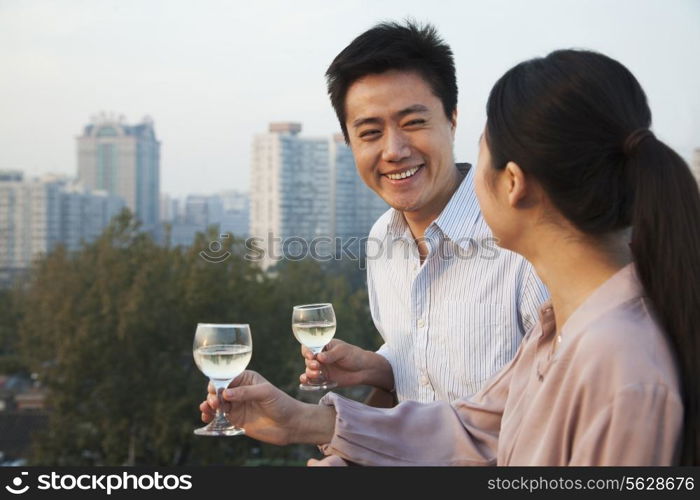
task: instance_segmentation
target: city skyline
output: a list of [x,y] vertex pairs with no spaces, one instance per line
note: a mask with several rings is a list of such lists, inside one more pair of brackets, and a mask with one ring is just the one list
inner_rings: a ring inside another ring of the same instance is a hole
[[591,48],[615,57],[632,70],[648,94],[657,135],[691,163],[694,149],[700,146],[700,68],[700,2],[688,0],[634,2],[627,0],[612,3],[599,0],[518,2],[503,0],[488,2],[451,1],[425,5],[416,1],[391,1],[371,6],[356,0],[331,5],[319,1],[239,3],[209,1],[197,6],[184,2],[78,2],[8,1],[0,5],[0,45],[13,48],[0,54],[0,60],[10,77],[0,80],[0,104],[5,112],[0,124],[0,170],[24,170],[29,177],[51,172],[77,176],[75,138],[92,115],[104,110],[123,114],[131,124],[147,114],[154,118],[162,144],[161,191],[179,197],[192,193],[208,194],[222,189],[249,190],[250,138],[275,121],[301,121],[308,136],[324,136],[340,130],[327,97],[323,75],[332,58],[358,34],[381,20],[399,20],[409,17],[434,24],[454,50],[460,89],[459,118],[455,147],[456,161],[476,161],[477,141],[485,120],[484,103],[495,80],[516,62],[564,47]]

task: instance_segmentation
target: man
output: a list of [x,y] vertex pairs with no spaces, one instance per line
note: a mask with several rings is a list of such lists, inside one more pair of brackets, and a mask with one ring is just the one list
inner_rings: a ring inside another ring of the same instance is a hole
[[[359,36],[335,58],[326,73],[330,98],[362,180],[392,207],[372,227],[367,250],[367,275],[371,314],[385,343],[376,354],[334,339],[316,360],[303,348],[308,370],[300,378],[302,383],[319,376],[320,361],[327,376],[341,386],[360,384],[373,386],[390,393],[399,401],[451,401],[478,391],[487,379],[512,359],[524,334],[537,320],[537,308],[548,295],[530,265],[516,254],[496,248],[490,231],[482,219],[473,189],[473,171],[454,166],[453,147],[457,115],[457,87],[452,51],[439,37],[433,27],[383,22]],[[374,396],[372,403],[386,405],[386,397],[382,402]]]

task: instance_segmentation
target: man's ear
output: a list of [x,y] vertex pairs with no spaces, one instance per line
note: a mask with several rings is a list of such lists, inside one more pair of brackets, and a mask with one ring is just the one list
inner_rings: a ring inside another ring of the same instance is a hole
[[452,115],[449,120],[450,122],[451,127],[452,139],[456,138],[455,137],[456,128],[457,124],[457,118],[458,114],[457,109],[455,109],[452,114]]
[[508,182],[507,189],[508,201],[511,207],[515,207],[521,204],[523,200],[527,197],[529,187],[526,177],[524,173],[517,163],[511,161],[507,163],[505,170],[505,182]]

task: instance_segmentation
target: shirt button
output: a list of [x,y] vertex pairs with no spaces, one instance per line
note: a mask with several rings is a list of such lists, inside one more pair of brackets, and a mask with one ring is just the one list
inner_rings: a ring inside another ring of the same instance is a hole
[[422,386],[425,386],[429,384],[429,380],[427,376],[428,375],[421,375],[419,381]]
[[423,319],[421,318],[417,320],[417,325],[419,328],[423,328],[425,325],[425,323]]

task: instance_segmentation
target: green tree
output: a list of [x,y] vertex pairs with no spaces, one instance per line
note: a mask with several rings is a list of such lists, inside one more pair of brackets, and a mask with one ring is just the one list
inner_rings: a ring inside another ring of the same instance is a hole
[[[356,288],[359,270],[341,266],[334,270],[311,261],[287,262],[268,275],[247,259],[243,242],[231,237],[223,243],[227,258],[211,263],[200,254],[217,235],[214,231],[199,235],[193,246],[185,249],[159,245],[143,233],[128,213],[123,214],[93,243],[72,254],[61,247],[35,264],[25,288],[19,289],[2,317],[15,318],[19,332],[19,348],[24,361],[48,391],[49,427],[35,438],[33,464],[60,465],[300,463],[315,451],[308,447],[268,447],[247,438],[215,439],[195,437],[191,431],[200,424],[197,406],[206,394],[207,379],[196,369],[192,357],[192,342],[197,322],[250,322],[254,346],[251,367],[294,395],[304,365],[290,325],[293,304],[326,301],[334,303],[338,320],[338,337],[365,347],[376,347],[377,334],[372,327],[364,287]],[[6,323],[0,318],[0,334]]]

